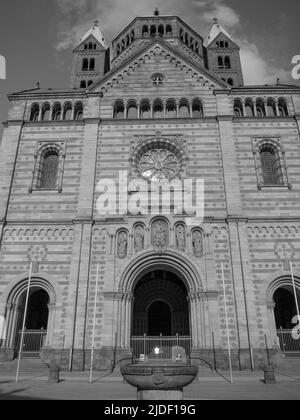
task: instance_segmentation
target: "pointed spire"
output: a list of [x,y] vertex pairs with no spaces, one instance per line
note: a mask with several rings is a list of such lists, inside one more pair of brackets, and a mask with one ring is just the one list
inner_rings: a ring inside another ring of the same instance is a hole
[[104,36],[102,32],[99,27],[99,21],[97,20],[95,20],[92,28],[84,35],[80,41],[81,42],[82,42],[87,39],[91,35],[95,37],[104,48],[107,49],[108,47]]
[[221,32],[229,38],[232,39],[232,36],[228,34],[228,33],[220,24],[218,18],[215,17],[213,20],[213,24],[208,37],[208,43],[207,41],[208,46]]

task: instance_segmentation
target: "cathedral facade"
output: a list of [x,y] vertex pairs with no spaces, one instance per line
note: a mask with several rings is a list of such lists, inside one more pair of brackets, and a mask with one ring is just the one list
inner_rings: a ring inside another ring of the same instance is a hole
[[[159,338],[164,351],[174,343],[184,348],[195,363],[202,362],[219,367],[227,366],[229,340],[234,367],[242,369],[257,368],[266,363],[268,356],[278,362],[286,349],[282,342],[283,333],[290,337],[300,292],[300,87],[281,84],[250,86],[244,85],[239,46],[216,19],[206,40],[178,17],[160,16],[157,11],[153,17],[137,17],[108,46],[97,21],[75,48],[70,87],[65,89],[35,89],[9,94],[10,110],[4,129],[0,155],[0,312],[2,323],[0,361],[12,361],[18,353],[29,278],[30,289],[25,328],[24,353],[35,353],[44,360],[59,358],[62,366],[81,370],[89,367],[91,348],[94,342],[95,366],[101,370],[129,357],[150,357],[152,343]],[[204,179],[204,217],[201,223],[190,225],[186,211],[162,211],[160,204],[156,211],[100,214],[98,206],[100,193],[99,180],[115,180],[118,189],[122,180],[120,173],[135,181],[144,180],[149,187],[151,181],[195,179]],[[299,341],[291,337],[291,350],[300,351]]]

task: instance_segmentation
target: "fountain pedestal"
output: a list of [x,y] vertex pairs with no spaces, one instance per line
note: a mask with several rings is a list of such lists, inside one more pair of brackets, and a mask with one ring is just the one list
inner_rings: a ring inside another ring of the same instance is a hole
[[120,369],[122,374],[127,383],[137,388],[137,400],[183,400],[183,388],[192,383],[198,372],[198,367],[180,363],[158,362],[144,363],[140,363],[124,366]]

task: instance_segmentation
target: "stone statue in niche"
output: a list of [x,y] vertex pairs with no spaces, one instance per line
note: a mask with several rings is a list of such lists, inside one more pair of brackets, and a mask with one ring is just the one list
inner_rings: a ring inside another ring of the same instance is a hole
[[139,225],[135,228],[134,239],[134,243],[135,251],[138,252],[143,250],[144,248],[144,227]]
[[203,255],[203,239],[202,234],[199,230],[193,232],[192,236],[193,252],[194,256],[198,257],[202,257]]
[[161,251],[165,249],[167,247],[168,243],[168,226],[166,222],[162,220],[157,220],[159,221],[154,222],[152,226],[152,243],[154,247],[157,251]]
[[127,255],[128,241],[128,237],[126,232],[120,232],[118,236],[118,250],[117,254],[119,258],[125,258]]
[[186,246],[185,239],[185,227],[182,225],[177,225],[176,228],[175,232],[176,240],[176,248],[181,251],[185,251]]

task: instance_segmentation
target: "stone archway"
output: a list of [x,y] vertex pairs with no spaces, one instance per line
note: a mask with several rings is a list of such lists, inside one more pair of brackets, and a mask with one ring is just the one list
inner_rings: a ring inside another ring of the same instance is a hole
[[[50,344],[53,331],[56,297],[53,286],[47,281],[34,276],[31,280],[27,314],[25,324],[27,336],[25,339],[25,345],[24,350],[31,356],[35,355],[38,356],[42,347]],[[2,351],[7,354],[7,358],[12,358],[18,352],[20,341],[20,333],[23,324],[25,303],[28,284],[28,278],[16,283],[14,287],[8,292],[5,317],[6,321],[6,338],[2,344]]]
[[144,275],[137,284],[134,291],[134,298],[131,336],[142,336],[145,334],[151,336],[157,336],[161,334],[165,336],[174,336],[177,334],[183,336],[188,336],[190,332],[189,321],[189,306],[187,289],[181,279],[175,274],[169,271],[163,270],[154,270]]
[[[300,340],[294,340],[292,336],[292,329],[297,325],[296,317],[297,315],[295,295],[291,276],[287,275],[283,275],[272,281],[267,290],[267,306],[271,341],[284,352],[300,352]],[[298,305],[300,309],[300,277],[295,274],[295,287]]]
[[[193,349],[205,348],[209,345],[211,338],[211,328],[217,331],[217,326],[211,327],[209,316],[209,312],[217,312],[217,292],[203,290],[202,282],[200,273],[189,258],[174,250],[168,250],[161,253],[153,251],[143,253],[129,263],[121,275],[118,292],[115,296],[116,310],[117,317],[116,321],[116,347],[123,349],[130,349],[130,343],[132,332],[134,310],[135,294],[136,289],[140,281],[147,276],[154,272],[166,272],[170,276],[177,277],[178,281],[182,286],[185,297],[179,300],[182,302],[185,301],[187,306],[184,311],[185,315],[185,325],[189,326],[182,331],[188,332],[192,342]],[[156,300],[161,300],[160,296],[154,296],[153,300],[148,302],[148,306]],[[172,330],[176,335],[178,327]],[[173,315],[177,311],[173,309]],[[144,312],[144,320],[147,318]],[[170,302],[166,302],[171,306]]]

